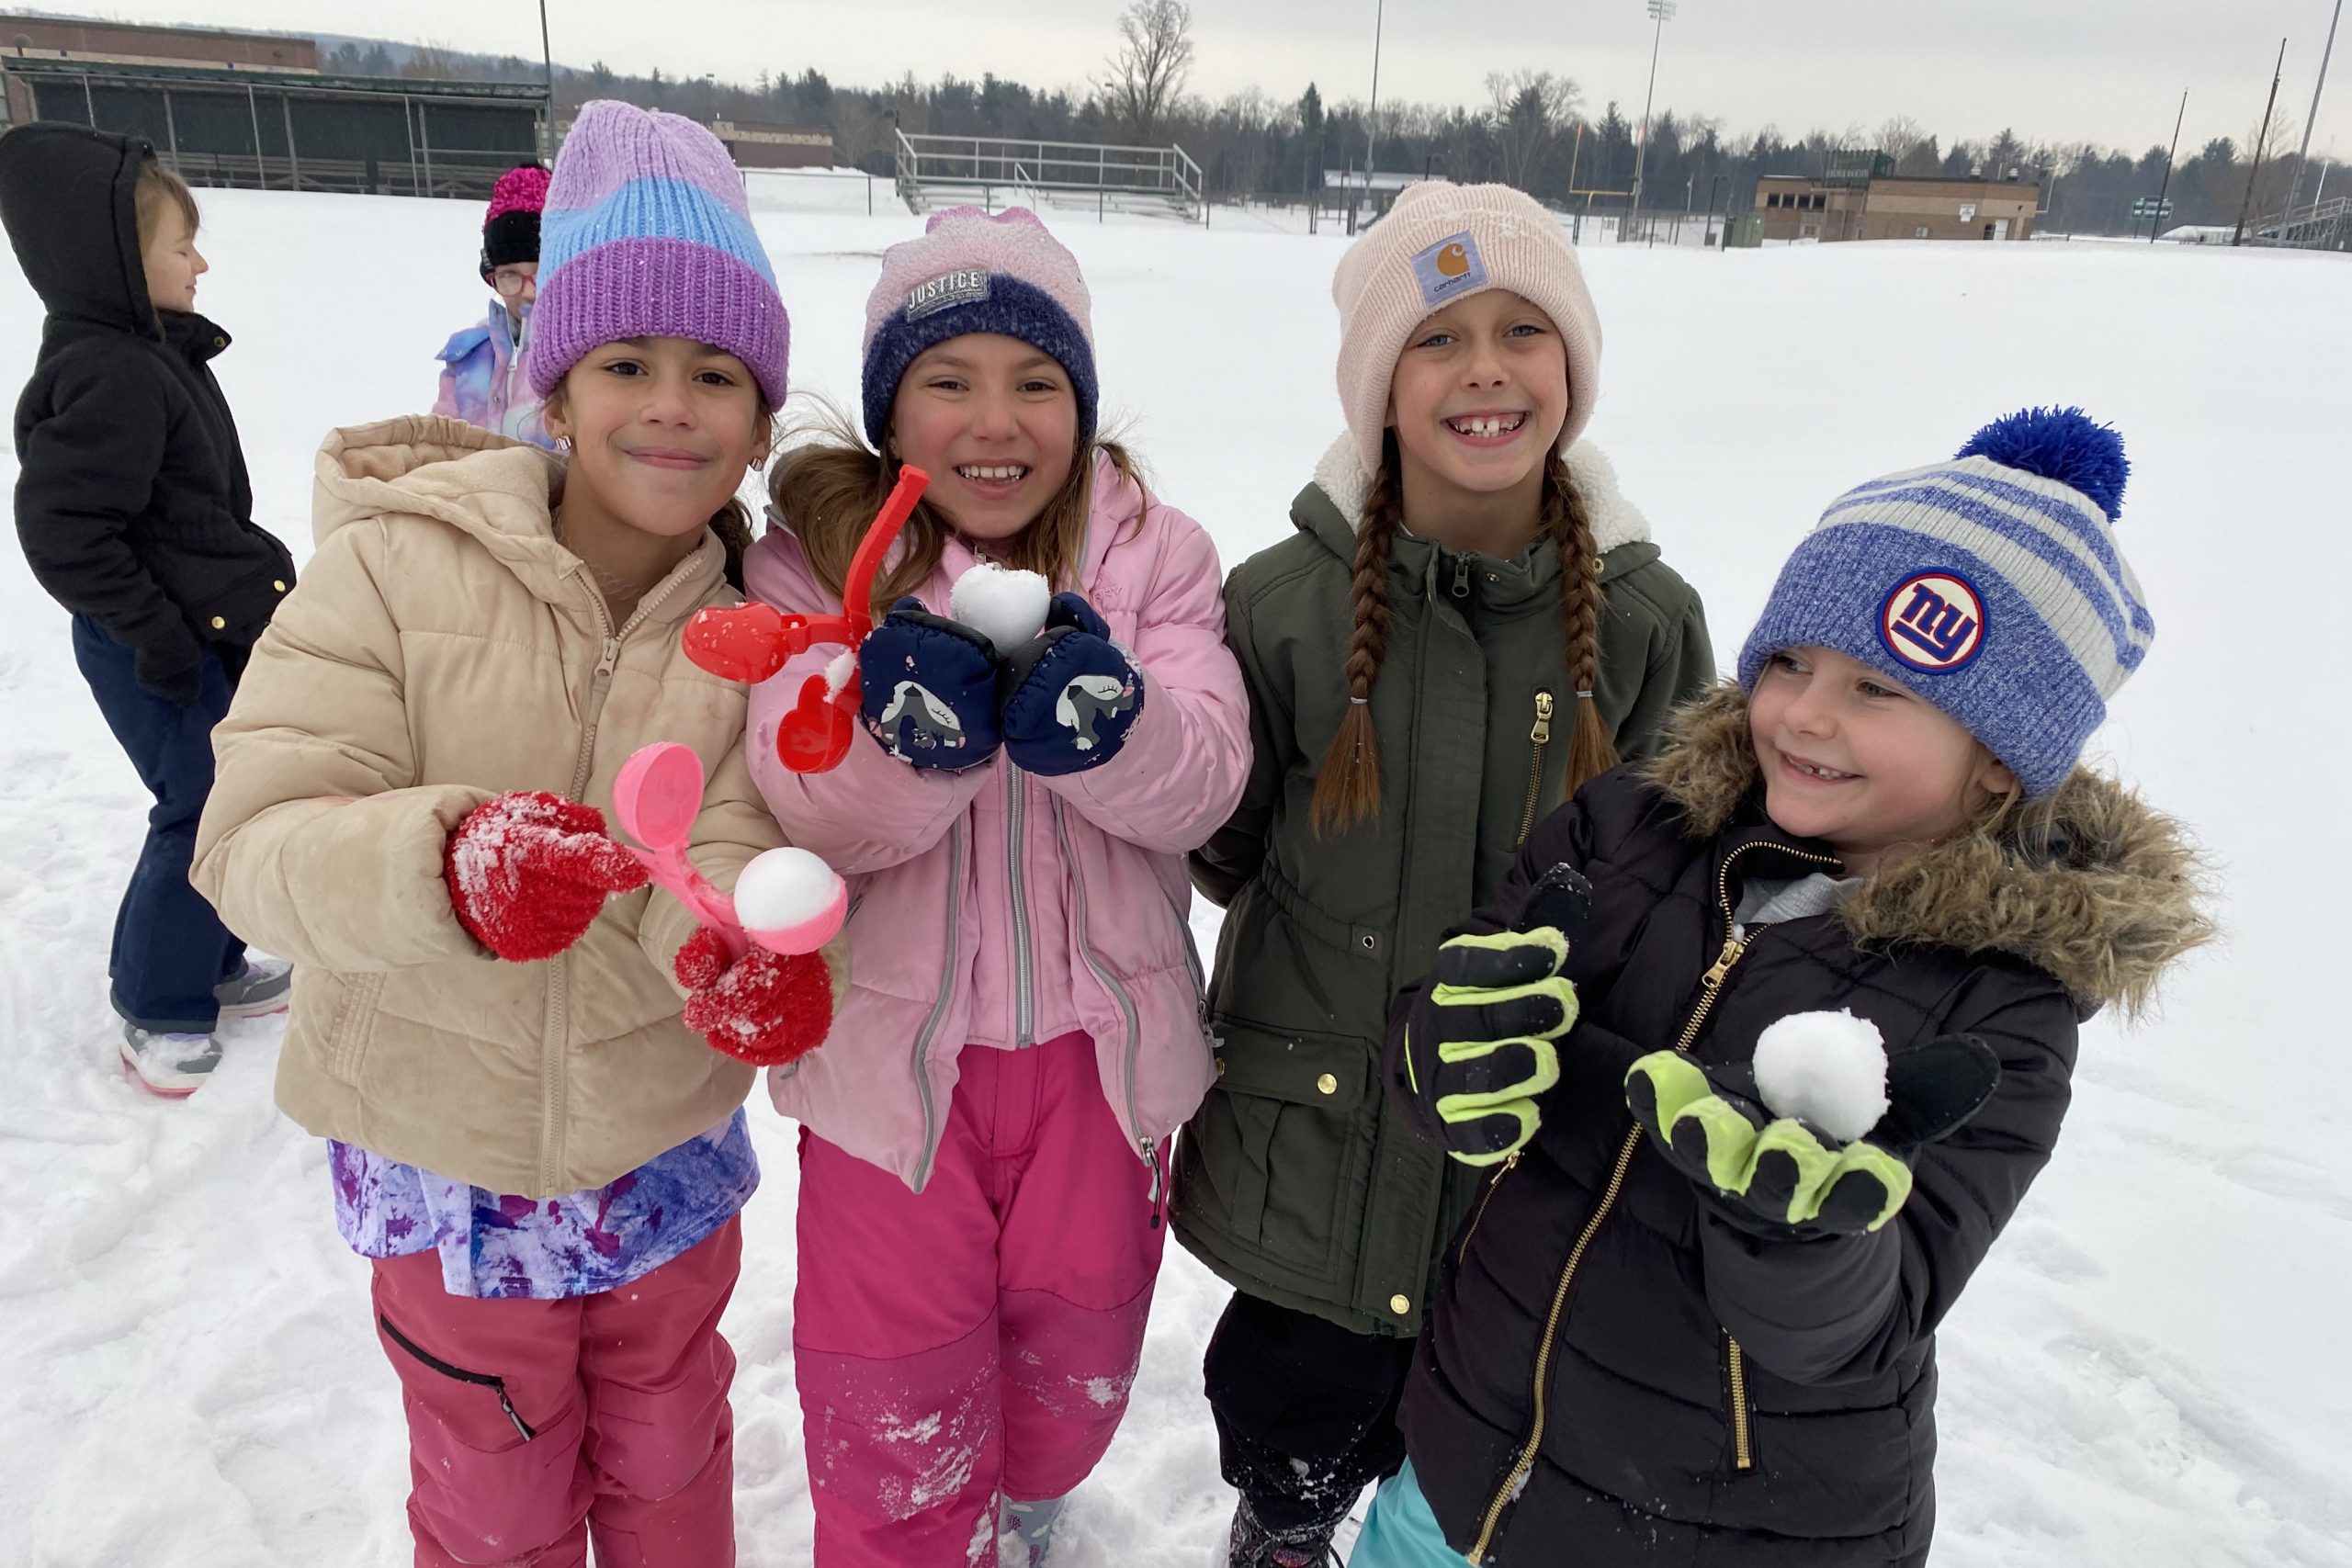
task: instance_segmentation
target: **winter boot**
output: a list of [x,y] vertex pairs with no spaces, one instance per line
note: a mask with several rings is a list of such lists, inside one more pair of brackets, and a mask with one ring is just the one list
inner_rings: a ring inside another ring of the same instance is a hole
[[999,1528],[1000,1540],[1010,1535],[1026,1551],[1025,1558],[1018,1559],[1035,1568],[1046,1561],[1052,1530],[1067,1498],[1058,1497],[1032,1502],[1017,1502],[1008,1497],[1001,1500]]
[[185,1098],[205,1084],[220,1059],[221,1048],[217,1037],[208,1033],[151,1032],[126,1021],[119,1052],[127,1066],[148,1090],[168,1098]]
[[215,986],[214,992],[222,1020],[239,1020],[261,1017],[286,1011],[288,1006],[291,982],[291,965],[277,959],[259,960],[247,957],[241,973]]
[[1337,1524],[1306,1526],[1279,1533],[1270,1530],[1258,1520],[1246,1497],[1238,1500],[1228,1545],[1230,1568],[1324,1568],[1341,1563],[1332,1542]]

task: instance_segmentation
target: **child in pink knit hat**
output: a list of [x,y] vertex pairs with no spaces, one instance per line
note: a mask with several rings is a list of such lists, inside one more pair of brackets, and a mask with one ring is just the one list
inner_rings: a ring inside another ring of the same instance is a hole
[[437,355],[442,367],[435,414],[458,418],[482,428],[552,448],[554,440],[543,429],[540,397],[530,387],[524,367],[527,328],[537,296],[540,220],[549,180],[548,170],[534,162],[509,170],[496,181],[484,220],[479,263],[481,278],[496,292],[494,301],[484,321],[453,334]]
[[[1225,643],[1216,552],[1202,526],[1143,489],[1124,452],[1098,435],[1090,300],[1075,259],[1029,211],[936,213],[924,234],[888,250],[867,308],[862,384],[865,440],[844,427],[790,449],[771,478],[777,522],[746,558],[752,595],[789,613],[837,610],[848,558],[904,463],[932,480],[875,597],[883,618],[857,656],[865,725],[835,771],[795,773],[778,760],[775,734],[803,682],[833,653],[820,647],[752,691],[750,707],[752,776],[789,839],[842,868],[854,889],[845,936],[853,981],[825,1046],[769,1077],[776,1108],[802,1125],[793,1350],[816,1517],[813,1568],[1040,1561],[1061,1503],[1101,1460],[1126,1408],[1164,1241],[1167,1144],[1214,1074],[1187,924],[1183,854],[1222,824],[1242,789],[1250,747],[1240,674]],[[1027,626],[974,602],[1001,565],[1033,571]]]

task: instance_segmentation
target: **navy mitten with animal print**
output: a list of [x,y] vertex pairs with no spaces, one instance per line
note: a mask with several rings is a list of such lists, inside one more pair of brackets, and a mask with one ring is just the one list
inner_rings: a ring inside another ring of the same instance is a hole
[[861,709],[864,726],[889,754],[913,766],[958,772],[990,761],[1001,742],[997,697],[1000,664],[991,642],[971,627],[929,612],[919,598],[904,597],[865,637],[858,650]]
[[1117,753],[1143,709],[1145,682],[1125,651],[1112,641],[1107,623],[1080,594],[1066,592],[1054,595],[1042,632],[1006,659],[1000,680],[1002,736],[1007,755],[1018,767],[1041,775],[1062,775],[1099,766]]

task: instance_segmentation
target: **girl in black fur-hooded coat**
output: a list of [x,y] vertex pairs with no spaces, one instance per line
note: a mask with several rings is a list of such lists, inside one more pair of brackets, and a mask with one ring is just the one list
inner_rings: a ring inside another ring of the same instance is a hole
[[[1981,431],[1956,460],[1867,483],[1840,499],[1792,556],[1729,682],[1683,710],[1655,761],[1601,776],[1535,830],[1501,894],[1442,949],[1429,983],[1400,998],[1389,1038],[1389,1089],[1428,1137],[1495,1175],[1449,1255],[1401,1413],[1411,1461],[1376,1499],[1352,1568],[1455,1564],[1915,1565],[1926,1560],[1933,1521],[1935,1330],[2051,1156],[2068,1101],[2079,1023],[2105,1005],[2138,1012],[2172,961],[2209,937],[2193,857],[2174,823],[2076,761],[2108,699],[2144,655],[2154,626],[2111,531],[2126,469],[2114,434],[2071,412],[2017,415]],[[1826,1026],[1883,1039],[1885,1068],[1857,1123],[1827,1125],[1856,1107],[1793,1102],[1767,1056],[1819,1052]]]

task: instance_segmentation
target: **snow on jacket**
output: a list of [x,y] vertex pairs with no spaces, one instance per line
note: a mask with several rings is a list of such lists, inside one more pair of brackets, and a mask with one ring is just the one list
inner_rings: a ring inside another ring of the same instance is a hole
[[614,777],[634,750],[656,740],[690,745],[713,780],[691,838],[695,860],[723,888],[752,856],[783,841],[743,764],[744,693],[688,662],[678,632],[695,608],[736,601],[711,534],[615,628],[586,566],[552,538],[549,510],[566,472],[560,458],[452,421],[412,416],[330,434],[316,459],[315,556],[256,650],[228,717],[216,732],[217,776],[199,829],[194,880],[237,933],[296,963],[292,1016],[277,1080],[279,1105],[309,1131],[500,1193],[544,1197],[600,1186],[723,1121],[747,1097],[753,1073],[686,1030],[668,965],[695,922],[670,897],[648,889],[615,897],[569,953],[534,964],[492,961],[458,926],[443,877],[446,838],[470,810],[504,790],[552,790],[611,812]]
[[15,412],[17,531],[34,577],[65,608],[92,616],[115,640],[137,651],[142,674],[162,677],[197,666],[207,640],[242,649],[256,639],[296,577],[287,547],[251,518],[253,498],[237,428],[209,363],[229,346],[229,334],[201,314],[155,311],[146,298],[135,214],[135,184],[153,150],[145,141],[65,125],[29,124],[0,137],[0,211],[27,276],[46,309],[40,350]]
[[[1028,949],[1057,943],[1073,997],[1034,998],[1043,1017],[1067,1006],[1095,1042],[1102,1085],[1132,1147],[1147,1159],[1197,1105],[1212,1077],[1197,960],[1187,924],[1190,893],[1183,856],[1222,824],[1238,798],[1250,761],[1249,718],[1239,672],[1224,639],[1217,558],[1206,533],[1185,513],[1148,500],[1104,459],[1098,461],[1080,587],[1144,671],[1145,707],[1117,758],[1091,770],[1051,779],[1021,772],[1003,758],[956,775],[906,767],[859,730],[843,764],[826,774],[792,774],[776,757],[774,736],[807,677],[838,651],[813,649],[752,694],[751,771],[792,841],[826,857],[851,883],[851,983],[825,1046],[768,1079],[776,1108],[855,1156],[894,1172],[919,1192],[926,1182],[973,1020],[1018,1012],[1037,975]],[[776,527],[748,553],[749,592],[785,611],[832,611],[839,603],[816,581],[797,538]],[[944,610],[951,582],[975,558],[955,541],[920,597]],[[1046,889],[1069,918],[1036,921],[1026,908],[1030,889]],[[1013,962],[983,962],[983,926],[996,952]]]
[[[1582,1004],[1534,1140],[1494,1178],[1449,1255],[1400,1416],[1420,1485],[1453,1547],[1480,1562],[1620,1568],[1666,1562],[1712,1568],[1917,1565],[1926,1560],[1934,1517],[1936,1330],[2051,1155],[2068,1103],[2080,1021],[2107,1003],[2144,1004],[2165,965],[2208,937],[2193,859],[2174,825],[2115,783],[2079,769],[2054,797],[2057,834],[2030,849],[1971,831],[1880,870],[1836,911],[1726,934],[1744,884],[1837,868],[1827,846],[1782,835],[1760,812],[1745,697],[1728,683],[1684,711],[1656,762],[1603,775],[1535,829],[1506,886],[1463,929],[1490,933],[1513,923],[1534,877],[1564,860],[1591,878],[1595,913],[1568,956]],[[1634,1126],[1623,1080],[1637,1055],[1679,1044],[1710,1064],[1746,1062],[1761,1030],[1794,1011],[1845,1008],[1877,1025],[1890,1048],[1968,1032],[1999,1053],[2004,1078],[1974,1120],[1918,1156],[1916,1189],[1895,1221],[1871,1235],[1796,1243],[1754,1239],[1722,1221]],[[1386,1073],[1398,1109],[1434,1139],[1432,1109],[1408,1088],[1398,1047],[1416,997],[1408,991],[1395,1011]]]
[[459,419],[483,429],[553,450],[556,443],[543,427],[543,400],[532,390],[524,367],[523,344],[528,320],[521,330],[503,304],[493,304],[484,321],[453,334],[436,356],[442,364],[435,415]]

